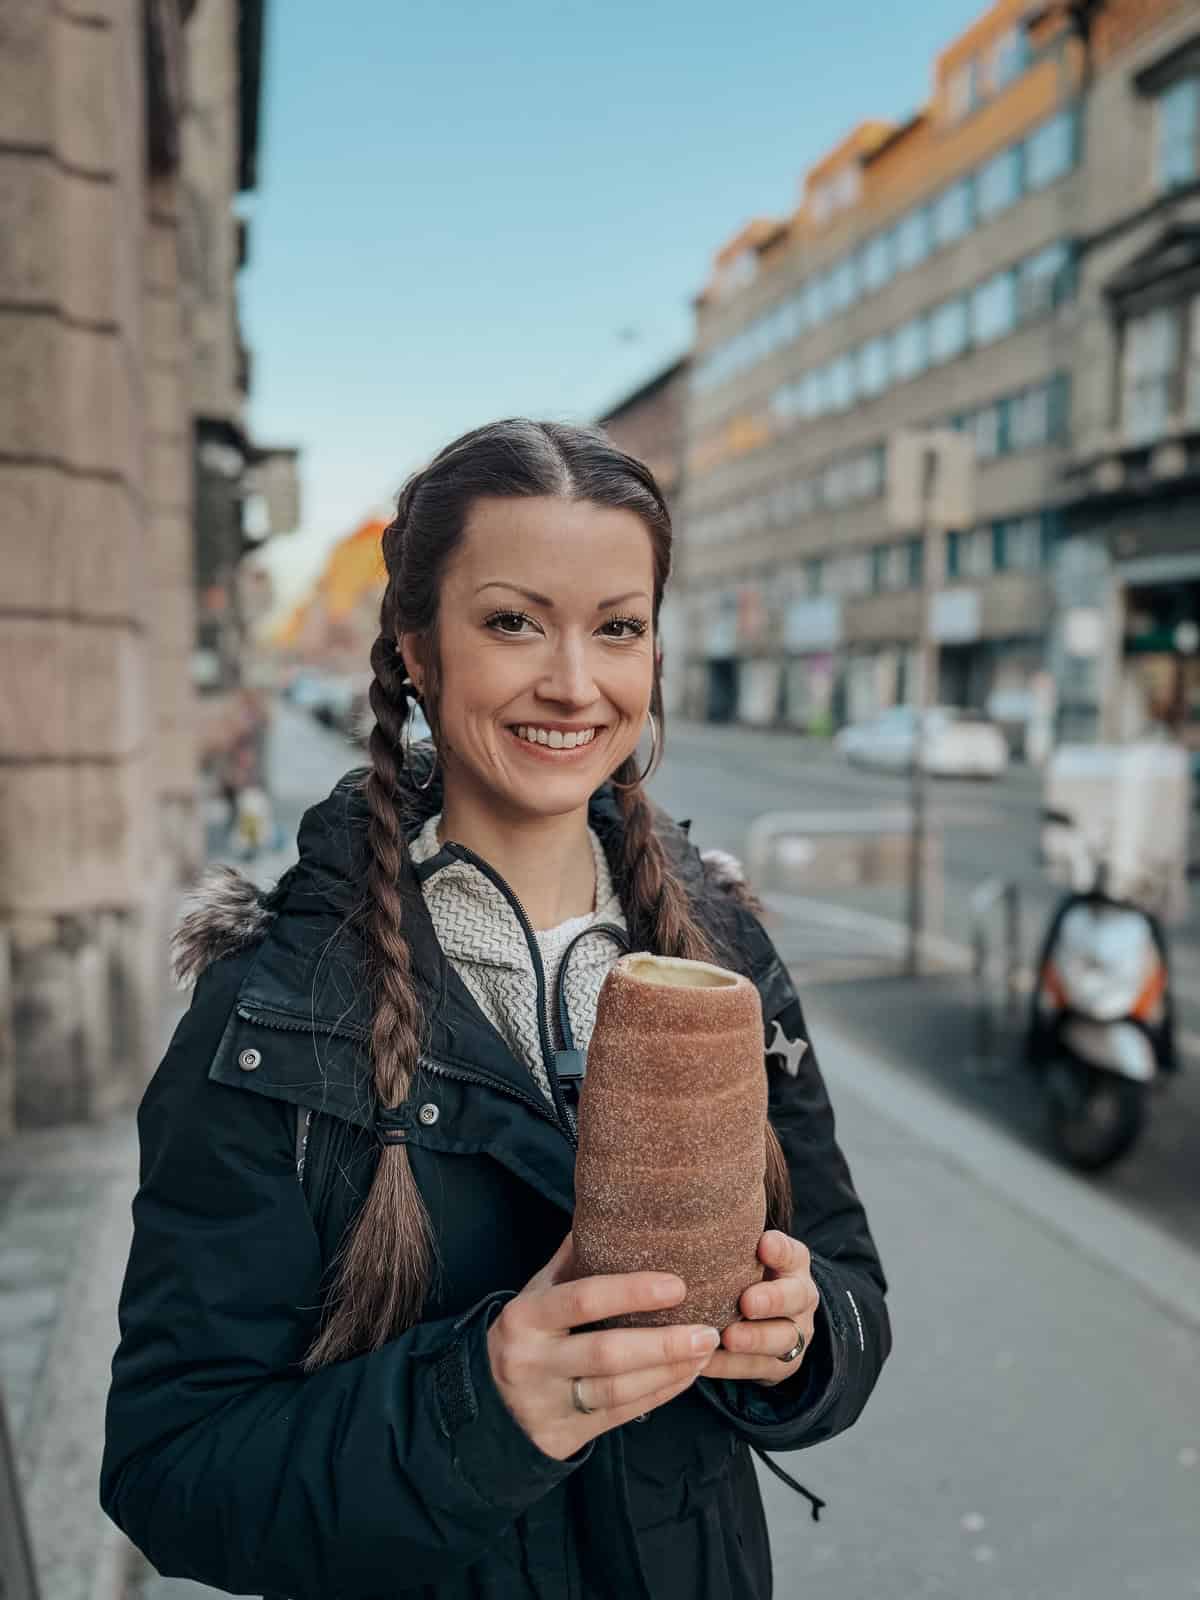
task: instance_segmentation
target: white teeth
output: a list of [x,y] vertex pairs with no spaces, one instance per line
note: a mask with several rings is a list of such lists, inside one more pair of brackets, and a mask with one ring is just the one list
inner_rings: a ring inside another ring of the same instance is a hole
[[572,731],[547,730],[529,725],[519,725],[512,730],[523,740],[557,749],[572,749],[592,742],[595,736],[595,729],[589,729],[576,732]]

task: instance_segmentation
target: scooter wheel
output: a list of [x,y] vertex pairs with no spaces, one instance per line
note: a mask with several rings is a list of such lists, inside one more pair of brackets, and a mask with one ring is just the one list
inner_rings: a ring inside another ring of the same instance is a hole
[[1080,1171],[1098,1171],[1116,1162],[1129,1151],[1141,1132],[1146,1117],[1148,1086],[1078,1062],[1059,1058],[1047,1069],[1046,1082],[1049,1134],[1056,1153],[1069,1165]]

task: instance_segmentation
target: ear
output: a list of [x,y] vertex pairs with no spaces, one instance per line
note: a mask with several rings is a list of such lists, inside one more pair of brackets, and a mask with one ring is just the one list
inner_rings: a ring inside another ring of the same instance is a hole
[[406,675],[412,683],[419,698],[423,691],[424,668],[420,658],[419,639],[415,634],[398,634],[396,642],[396,648],[399,655]]

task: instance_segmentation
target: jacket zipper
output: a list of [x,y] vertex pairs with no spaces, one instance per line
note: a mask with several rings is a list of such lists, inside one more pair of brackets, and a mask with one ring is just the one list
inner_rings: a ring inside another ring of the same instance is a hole
[[555,1063],[555,1052],[549,1029],[545,970],[530,919],[517,895],[494,868],[469,848],[455,842],[448,842],[443,847],[447,853],[474,866],[502,893],[516,915],[526,941],[533,966],[537,992],[538,1029],[544,1069],[551,1089],[558,1123],[574,1148],[578,1146],[577,1136],[568,1116]]
[[[560,1127],[558,1119],[547,1106],[544,1097],[534,1098],[502,1080],[488,1074],[464,1069],[423,1053],[420,1058],[420,1066],[437,1076],[493,1089],[527,1106],[553,1126]],[[332,1037],[339,1037],[362,1044],[367,1039],[367,1031],[351,1025],[334,1025],[312,1021],[305,1021],[279,1013],[268,1013],[239,1005],[236,1012],[239,1017],[254,1024],[284,1031],[315,1032]]]

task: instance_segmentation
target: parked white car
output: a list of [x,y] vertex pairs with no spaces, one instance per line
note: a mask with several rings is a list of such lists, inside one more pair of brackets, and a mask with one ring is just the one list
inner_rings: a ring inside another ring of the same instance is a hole
[[[924,745],[923,769],[935,776],[995,778],[1005,771],[1008,764],[1008,746],[1002,731],[984,719],[952,707],[931,707]],[[890,709],[874,719],[846,727],[835,736],[835,746],[851,763],[899,772],[911,770],[917,733],[917,711],[908,705]]]

